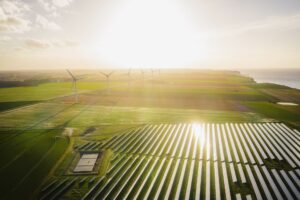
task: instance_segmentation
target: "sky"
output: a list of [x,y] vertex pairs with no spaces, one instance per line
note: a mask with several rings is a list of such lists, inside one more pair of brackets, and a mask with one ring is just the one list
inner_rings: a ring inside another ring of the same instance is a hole
[[80,68],[170,68],[179,67],[212,69],[293,68],[300,69],[300,0],[171,0],[29,0],[0,0],[0,70]]

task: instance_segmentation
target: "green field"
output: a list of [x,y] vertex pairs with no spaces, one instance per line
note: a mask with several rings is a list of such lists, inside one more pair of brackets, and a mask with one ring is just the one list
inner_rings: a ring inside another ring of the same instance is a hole
[[[72,94],[72,84],[69,82],[59,82],[55,83],[44,83],[37,86],[18,87],[8,88],[0,88],[0,102],[9,102],[28,101],[32,101],[45,100],[52,99],[58,97]],[[79,92],[85,92],[95,90],[100,90],[105,88],[107,83],[103,82],[78,82],[78,88]]]
[[6,152],[1,154],[1,165],[0,174],[2,178],[1,185],[1,198],[13,199],[28,198],[32,195],[32,191],[34,191],[44,179],[46,174],[50,172],[51,169],[62,155],[68,145],[67,138],[56,138],[60,130],[36,130],[24,131],[21,133],[9,134],[1,133],[1,152]]
[[[88,78],[78,82],[79,102],[75,103],[71,88],[71,82],[66,82],[67,75],[62,71],[61,80],[33,86],[6,88],[0,88],[0,134],[1,166],[0,171],[1,179],[0,198],[9,199],[21,197],[28,198],[38,198],[41,187],[53,180],[69,177],[66,173],[75,158],[78,158],[78,152],[72,150],[76,147],[92,142],[102,143],[114,136],[118,136],[125,131],[148,124],[175,123],[199,123],[203,122],[220,123],[233,122],[237,123],[282,122],[293,128],[300,129],[300,106],[281,106],[276,104],[277,101],[286,101],[299,102],[300,91],[282,86],[256,83],[250,78],[241,76],[238,72],[223,71],[179,70],[167,70],[153,76],[149,74],[143,79],[138,71],[134,72],[129,83],[126,75],[123,71],[115,72],[108,89],[104,79],[100,76],[95,76],[93,71],[84,71],[83,74],[92,74]],[[80,197],[91,188],[94,183],[84,184],[79,191],[70,190],[66,195],[66,200],[71,196]],[[105,151],[101,170],[97,176],[99,179],[105,172],[105,167],[113,155]],[[65,128],[73,128],[72,136],[63,135]],[[239,189],[244,195],[248,190],[245,186]]]

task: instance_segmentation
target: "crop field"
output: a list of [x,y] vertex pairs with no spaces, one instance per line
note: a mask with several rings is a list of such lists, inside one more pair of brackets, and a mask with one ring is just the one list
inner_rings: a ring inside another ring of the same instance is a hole
[[48,199],[58,196],[68,195],[68,191],[86,184],[91,185],[80,198],[85,199],[239,199],[243,198],[262,199],[298,199],[300,195],[300,170],[299,145],[300,133],[296,130],[292,130],[282,123],[199,123],[183,124],[151,124],[127,131],[101,143],[89,143],[77,148],[84,150],[102,149],[101,151],[112,150],[114,153],[105,174],[99,178],[91,178],[88,183],[87,177],[60,179],[53,183],[52,182],[42,190],[41,195],[42,199]]
[[[45,100],[61,96],[68,95],[72,94],[72,89],[71,91],[72,86],[70,82],[61,82],[57,83],[44,83],[37,86],[18,87],[8,88],[0,88],[0,102],[7,102],[26,101],[30,101]],[[98,89],[102,89],[107,85],[103,82],[104,83],[98,82],[79,82],[78,86],[79,92],[84,92]]]
[[238,122],[242,122],[253,121],[257,122],[263,120],[262,116],[249,112],[234,112],[191,109],[159,108],[139,107],[109,106],[74,104],[51,102],[44,102],[8,112],[2,113],[0,115],[0,119],[6,122],[0,124],[0,129],[7,129],[22,130],[27,128],[34,129],[43,129],[54,128],[63,124],[67,125],[67,126],[80,129],[92,126],[119,125],[134,124],[157,123],[164,122],[168,123],[172,122],[189,121],[198,120],[223,122],[228,120]]

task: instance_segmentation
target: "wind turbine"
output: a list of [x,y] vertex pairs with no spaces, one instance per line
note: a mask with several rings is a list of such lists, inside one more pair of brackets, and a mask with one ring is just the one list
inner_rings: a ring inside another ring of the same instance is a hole
[[113,71],[112,71],[109,73],[99,72],[106,77],[107,84],[107,88],[109,88],[110,76],[115,72]]
[[128,79],[128,87],[130,85],[131,79],[131,73],[132,69],[130,67],[127,73]]
[[142,76],[143,81],[145,77],[145,71],[141,69],[141,71],[140,69]]
[[151,73],[151,82],[153,87],[154,80],[153,77],[154,79],[154,74],[155,70],[152,68],[150,69]]
[[151,68],[150,71],[151,69],[151,76],[153,80],[154,73],[154,69]]
[[76,78],[67,68],[66,70],[71,77],[72,79],[72,87],[75,99],[75,102],[78,103],[78,99],[77,86],[77,81],[83,78]]

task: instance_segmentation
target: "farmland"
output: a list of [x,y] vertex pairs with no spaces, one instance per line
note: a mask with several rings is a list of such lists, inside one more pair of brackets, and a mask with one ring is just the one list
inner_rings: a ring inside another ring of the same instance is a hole
[[[133,70],[130,80],[124,71],[120,70],[114,73],[109,83],[95,71],[76,71],[75,74],[89,74],[87,78],[78,82],[79,103],[75,103],[71,83],[67,74],[59,72],[40,72],[51,81],[28,86],[0,88],[0,122],[1,178],[0,198],[7,199],[58,199],[78,199],[96,197],[111,199],[121,199],[126,196],[130,199],[145,199],[152,197],[158,199],[204,199],[209,197],[213,199],[234,199],[240,196],[244,199],[248,194],[254,199],[267,199],[270,195],[274,199],[297,197],[299,190],[299,137],[300,117],[299,106],[286,106],[275,104],[279,101],[289,101],[298,103],[299,90],[276,85],[258,84],[249,77],[245,77],[234,71],[184,70],[166,70],[152,75],[149,71],[143,78],[138,70]],[[73,171],[83,154],[99,153],[94,169],[91,173],[77,173]],[[71,134],[66,134],[68,129],[72,129]]]
[[[60,83],[47,83],[41,84],[37,86],[21,87],[5,88],[1,88],[0,91],[0,97],[1,95],[0,101],[3,102],[11,102],[20,101],[27,100],[25,101],[44,100],[50,99],[52,98],[70,94],[72,93],[71,88],[71,84],[67,82],[64,82]],[[98,83],[94,82],[84,82],[86,83],[81,83],[79,86],[79,91],[83,92],[98,89],[104,88],[105,84]]]

